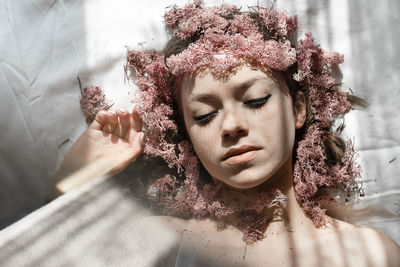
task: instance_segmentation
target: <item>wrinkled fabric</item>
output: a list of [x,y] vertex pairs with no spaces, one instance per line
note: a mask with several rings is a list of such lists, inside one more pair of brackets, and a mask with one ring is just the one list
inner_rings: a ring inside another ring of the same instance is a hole
[[[124,0],[112,1],[54,1],[49,0],[31,1],[24,0],[18,1],[5,0],[0,3],[0,110],[1,114],[0,163],[0,227],[10,226],[0,231],[0,266],[41,266],[74,265],[118,266],[137,263],[142,266],[151,266],[158,262],[172,264],[179,247],[178,237],[160,226],[153,226],[154,235],[142,235],[143,228],[133,229],[139,220],[136,214],[137,203],[124,193],[129,182],[121,184],[111,181],[98,185],[87,185],[87,190],[79,189],[45,205],[52,185],[52,176],[72,144],[87,127],[79,106],[80,91],[77,76],[84,86],[100,86],[117,107],[131,108],[135,85],[124,83],[125,45],[137,49],[161,49],[168,38],[161,23],[166,7],[175,2],[181,6],[187,1],[151,1],[141,2]],[[277,4],[291,14],[298,13],[300,34],[311,31],[323,48],[344,54],[345,62],[342,67],[344,83],[356,94],[366,99],[370,106],[365,111],[353,111],[346,118],[345,134],[354,140],[355,149],[360,153],[363,181],[363,197],[331,209],[330,213],[345,221],[372,228],[385,233],[400,244],[400,131],[398,102],[400,98],[398,69],[400,60],[400,28],[387,26],[399,24],[400,2],[393,0],[353,1],[298,1],[282,0]],[[257,1],[228,1],[238,6],[255,5]],[[143,252],[142,248],[150,248],[157,243],[151,255]],[[145,210],[141,210],[144,217],[152,215]],[[163,243],[157,236],[166,236]],[[165,255],[172,255],[172,259],[165,259]],[[134,253],[142,256],[129,258]],[[28,217],[20,219],[32,211]]]

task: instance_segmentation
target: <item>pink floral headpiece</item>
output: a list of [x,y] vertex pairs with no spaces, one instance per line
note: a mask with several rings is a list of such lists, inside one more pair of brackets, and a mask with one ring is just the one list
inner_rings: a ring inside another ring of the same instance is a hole
[[[192,5],[188,5],[182,9],[175,7],[165,14],[165,25],[173,30],[174,35],[182,39],[188,39],[198,36],[198,40],[190,44],[183,52],[169,57],[166,62],[170,72],[176,76],[187,73],[191,73],[205,66],[212,70],[214,74],[220,74],[230,70],[241,62],[246,61],[275,70],[284,70],[296,62],[296,52],[285,37],[296,29],[296,18],[290,18],[284,13],[278,13],[275,9],[258,8],[259,19],[264,26],[274,31],[273,39],[265,41],[262,33],[248,13],[239,13],[239,9],[234,6],[223,5],[219,7],[201,8],[201,1],[196,1]],[[217,57],[222,53],[229,56]]]
[[[327,134],[332,128],[334,120],[348,112],[351,106],[346,94],[340,90],[331,74],[331,69],[343,62],[343,56],[337,53],[329,53],[322,50],[314,41],[310,33],[294,48],[288,38],[297,30],[297,19],[275,9],[258,7],[254,8],[252,14],[241,12],[236,6],[224,5],[216,7],[202,7],[202,1],[195,1],[182,8],[172,7],[165,15],[165,23],[175,36],[191,42],[186,49],[164,60],[164,56],[154,52],[129,51],[127,65],[134,74],[135,82],[139,88],[137,95],[138,100],[141,104],[139,112],[144,124],[145,138],[145,153],[151,156],[163,158],[171,168],[176,168],[177,175],[167,175],[158,179],[155,184],[159,191],[162,202],[168,213],[200,217],[204,216],[223,217],[237,211],[218,199],[219,186],[199,180],[199,162],[189,141],[184,139],[179,132],[175,99],[174,78],[207,67],[216,75],[227,73],[241,63],[249,63],[276,71],[284,71],[296,65],[297,71],[292,78],[310,98],[314,121],[298,141],[294,169],[294,182],[296,194],[303,207],[318,227],[324,223],[324,211],[315,199],[320,188],[343,184],[347,185],[359,175],[360,170],[354,159],[355,155],[349,141],[346,151],[340,162],[333,164],[328,162],[325,146]],[[253,228],[248,225],[242,228],[248,240],[254,241],[259,238]],[[260,199],[280,199],[281,206],[286,204],[281,192],[275,191],[267,194]],[[258,212],[264,207],[270,207],[270,201],[258,202],[254,209]],[[217,56],[222,54],[230,56]]]

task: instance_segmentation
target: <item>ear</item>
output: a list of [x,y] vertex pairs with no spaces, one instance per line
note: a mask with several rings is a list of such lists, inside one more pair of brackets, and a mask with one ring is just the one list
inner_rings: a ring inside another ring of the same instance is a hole
[[295,125],[296,129],[298,129],[302,128],[305,122],[306,118],[306,109],[307,111],[306,104],[306,99],[304,93],[300,91],[298,91],[296,96],[295,97],[294,109],[295,113]]

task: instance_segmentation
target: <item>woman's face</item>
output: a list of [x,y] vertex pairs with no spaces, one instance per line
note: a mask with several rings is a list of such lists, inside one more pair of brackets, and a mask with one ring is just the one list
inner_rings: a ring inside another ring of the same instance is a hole
[[279,171],[284,164],[290,162],[295,138],[295,129],[301,127],[303,123],[298,122],[293,110],[292,101],[285,84],[260,70],[242,66],[236,73],[223,80],[214,78],[212,74],[205,72],[189,76],[185,76],[182,82],[181,107],[184,117],[184,121],[195,151],[203,165],[213,178],[221,181],[232,187],[240,189],[248,189],[261,184],[275,175],[279,175]]

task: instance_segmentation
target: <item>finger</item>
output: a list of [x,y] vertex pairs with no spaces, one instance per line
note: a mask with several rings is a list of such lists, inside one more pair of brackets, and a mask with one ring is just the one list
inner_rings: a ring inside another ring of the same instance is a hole
[[122,138],[124,137],[127,131],[130,126],[130,115],[127,110],[122,109],[118,109],[116,112],[116,114],[119,120],[119,122],[117,126],[114,131],[114,134]]
[[93,122],[90,124],[89,128],[97,130],[102,130],[106,121],[105,112],[106,111],[102,110],[97,113],[95,118]]
[[106,123],[104,124],[103,131],[110,133],[113,133],[115,128],[116,128],[118,121],[118,119],[114,111],[108,111],[105,113],[106,117]]
[[141,142],[142,142],[144,137],[144,133],[141,131],[137,132],[135,129],[131,128],[130,127],[127,131],[126,135],[124,139],[128,141],[131,145],[134,145],[137,140],[135,140],[139,137]]
[[132,116],[131,127],[137,132],[143,131],[142,130],[142,120],[139,115],[137,111],[137,105],[135,104],[132,109]]
[[135,133],[133,137],[132,137],[131,147],[128,152],[131,156],[130,157],[130,161],[131,161],[137,158],[136,157],[140,155],[140,154],[143,150],[143,141],[144,133],[142,132],[138,132],[140,133]]
[[132,153],[132,157],[131,160],[134,160],[142,153],[143,149],[143,142],[144,134],[145,133],[141,132],[135,135],[131,152]]

